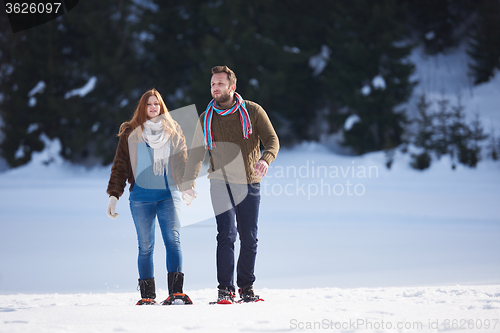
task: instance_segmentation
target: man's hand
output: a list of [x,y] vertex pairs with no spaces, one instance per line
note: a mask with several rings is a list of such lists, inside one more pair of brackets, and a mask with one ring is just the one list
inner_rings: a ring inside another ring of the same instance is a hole
[[269,166],[267,162],[261,159],[256,163],[254,170],[255,175],[258,177],[264,177],[266,174]]
[[192,202],[196,197],[197,196],[197,192],[193,189],[188,189],[190,190],[183,191],[182,194],[182,198],[187,205],[190,206]]

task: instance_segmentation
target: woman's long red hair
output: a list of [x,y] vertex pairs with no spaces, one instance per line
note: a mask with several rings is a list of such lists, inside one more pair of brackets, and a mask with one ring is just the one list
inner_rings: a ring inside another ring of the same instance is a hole
[[147,105],[149,97],[154,95],[158,100],[160,104],[160,115],[164,115],[162,119],[165,131],[169,134],[173,135],[177,133],[175,126],[175,122],[172,118],[166,105],[161,95],[155,88],[149,90],[144,93],[139,101],[131,120],[121,124],[118,135],[119,136],[123,135],[126,130],[129,129],[133,130],[140,126],[143,131],[144,127],[144,123],[148,120],[147,115]]

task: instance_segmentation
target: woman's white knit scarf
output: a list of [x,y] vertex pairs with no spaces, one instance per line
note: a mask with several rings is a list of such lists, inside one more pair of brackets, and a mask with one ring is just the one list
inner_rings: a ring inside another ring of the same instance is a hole
[[144,124],[144,129],[142,135],[144,140],[154,151],[154,158],[153,171],[155,175],[161,175],[168,174],[168,161],[170,154],[170,147],[169,138],[163,127],[162,121],[160,121],[160,116],[152,120],[147,120]]

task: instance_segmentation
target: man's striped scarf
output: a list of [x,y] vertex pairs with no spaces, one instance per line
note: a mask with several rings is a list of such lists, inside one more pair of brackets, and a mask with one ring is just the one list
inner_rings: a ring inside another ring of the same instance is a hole
[[225,110],[221,110],[216,108],[214,99],[211,100],[206,109],[203,123],[204,131],[204,146],[210,150],[215,147],[212,131],[211,132],[213,111],[217,112],[218,115],[225,116],[234,113],[239,110],[241,125],[242,123],[243,135],[246,140],[251,133],[252,135],[252,128],[248,112],[246,108],[245,102],[241,96],[235,92],[234,95],[236,98],[236,104],[229,109]]

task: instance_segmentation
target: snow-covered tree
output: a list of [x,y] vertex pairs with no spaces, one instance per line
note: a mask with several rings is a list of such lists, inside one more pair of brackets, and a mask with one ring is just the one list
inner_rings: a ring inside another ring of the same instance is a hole
[[496,70],[500,70],[500,1],[496,0],[482,0],[479,7],[477,20],[474,29],[472,29],[468,52],[473,61],[469,66],[476,84],[489,81],[494,75]]
[[125,107],[129,101],[134,101],[137,96],[136,89],[144,85],[146,76],[136,64],[135,41],[132,30],[137,12],[132,1],[112,1],[108,2],[82,1],[71,11],[55,20],[31,29],[16,33],[2,34],[10,46],[2,50],[2,67],[10,69],[1,75],[0,84],[3,97],[0,103],[0,112],[4,123],[2,130],[5,139],[0,143],[1,153],[12,167],[28,162],[32,152],[43,149],[44,145],[40,138],[43,133],[50,139],[59,138],[62,145],[61,153],[67,160],[84,161],[94,157],[107,164],[113,156],[116,143],[115,137],[120,122],[131,116],[133,106]]

